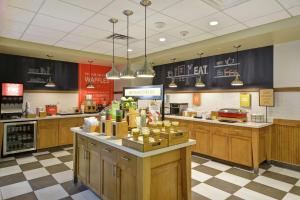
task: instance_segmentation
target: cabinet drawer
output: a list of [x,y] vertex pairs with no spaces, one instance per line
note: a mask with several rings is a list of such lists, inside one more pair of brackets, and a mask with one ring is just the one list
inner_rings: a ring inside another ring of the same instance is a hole
[[101,153],[102,155],[110,158],[111,160],[116,161],[117,159],[117,154],[118,150],[108,145],[102,144],[100,150],[101,148]]
[[60,123],[68,125],[66,124],[78,124],[80,120],[80,118],[63,118],[65,119],[60,119]]
[[229,129],[229,135],[234,136],[248,137],[251,138],[252,136],[252,132],[250,128],[243,128],[237,127],[233,127]]
[[204,123],[194,122],[193,125],[193,129],[201,130],[205,131],[209,131],[210,127],[208,124]]
[[227,136],[229,132],[229,131],[228,127],[222,126],[214,126],[210,128],[211,133],[212,133],[216,135]]
[[118,164],[121,168],[130,169],[134,171],[136,170],[136,168],[137,158],[133,155],[129,154],[125,152],[119,151],[117,156],[118,158]]
[[38,123],[38,127],[43,128],[52,128],[58,126],[58,120],[54,119],[49,120],[51,119],[47,120],[39,120]]
[[98,142],[90,139],[88,140],[87,141],[88,150],[95,151],[96,152],[100,152],[101,146],[102,145]]
[[83,136],[77,134],[77,139],[78,145],[86,145],[87,143],[87,138]]

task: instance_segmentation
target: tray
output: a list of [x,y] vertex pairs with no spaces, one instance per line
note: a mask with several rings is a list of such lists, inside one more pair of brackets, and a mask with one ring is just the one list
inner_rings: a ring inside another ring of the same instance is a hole
[[170,133],[172,134],[167,133],[163,133],[163,131],[161,134],[161,138],[163,138],[167,139],[168,142],[168,146],[170,146],[183,143],[187,142],[189,139],[189,135],[187,131],[178,131],[180,132]]
[[146,152],[159,149],[164,148],[168,146],[168,140],[164,138],[158,140],[160,141],[155,141],[151,140],[153,138],[148,138],[150,139],[150,142],[148,143],[143,143],[142,138],[141,136],[140,136],[138,141],[133,140],[133,138],[131,137],[123,138],[122,141],[122,145],[126,146],[126,147],[134,149],[141,152]]

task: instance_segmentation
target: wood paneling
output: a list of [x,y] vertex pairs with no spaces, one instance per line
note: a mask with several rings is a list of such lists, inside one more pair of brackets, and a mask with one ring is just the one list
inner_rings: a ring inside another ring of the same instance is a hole
[[272,134],[271,149],[271,156],[272,160],[274,160],[290,164],[296,165],[300,165],[300,120],[293,120],[275,119],[274,122]]
[[46,119],[48,120],[40,120],[38,123],[37,142],[37,148],[40,149],[53,147],[58,146],[58,133],[59,131],[58,126],[58,122],[60,122],[56,119],[50,119],[52,120]]
[[65,145],[72,144],[73,142],[73,134],[70,129],[73,127],[77,127],[82,125],[83,123],[83,119],[81,118],[64,118],[66,119],[61,119],[59,120],[59,124],[58,145]]
[[300,87],[284,87],[280,88],[274,88],[274,91],[277,92],[300,92]]
[[2,148],[3,140],[3,136],[4,132],[3,134],[4,130],[4,124],[2,123],[0,123],[0,158],[2,154]]

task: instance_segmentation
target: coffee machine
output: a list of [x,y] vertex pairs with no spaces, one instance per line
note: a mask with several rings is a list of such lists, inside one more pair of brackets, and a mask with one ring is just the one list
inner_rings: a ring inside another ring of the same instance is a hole
[[23,84],[9,83],[1,83],[1,90],[0,105],[1,103],[0,112],[0,118],[3,119],[12,119],[19,118],[21,117],[23,113],[23,108],[22,110],[23,104]]

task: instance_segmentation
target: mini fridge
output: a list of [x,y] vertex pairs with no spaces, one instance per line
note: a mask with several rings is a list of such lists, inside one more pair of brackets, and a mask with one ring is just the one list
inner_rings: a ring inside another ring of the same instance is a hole
[[3,153],[4,157],[6,155],[12,154],[29,151],[36,150],[36,134],[37,122],[35,121],[26,121],[26,122],[4,123]]

